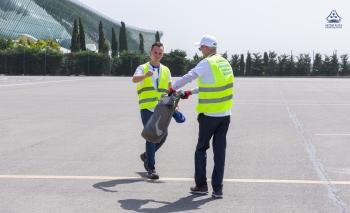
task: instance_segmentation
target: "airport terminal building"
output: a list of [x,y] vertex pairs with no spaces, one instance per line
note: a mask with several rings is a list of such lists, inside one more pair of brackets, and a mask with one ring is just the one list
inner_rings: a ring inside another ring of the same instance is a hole
[[[120,21],[114,20],[100,13],[76,0],[0,0],[0,37],[17,39],[21,35],[47,40],[53,38],[62,48],[70,49],[71,41],[71,36],[73,28],[74,20],[80,17],[84,26],[86,38],[86,44],[94,44],[98,47],[98,41],[99,37],[98,28],[99,22],[102,21],[104,28],[106,38],[111,42],[112,26],[115,30],[118,38],[121,25]],[[129,51],[139,51],[139,43],[140,45],[139,34],[142,33],[144,40],[144,49],[148,50],[154,42],[157,30],[151,30],[143,29],[131,26],[126,23],[127,38]],[[164,32],[158,30],[161,38]]]

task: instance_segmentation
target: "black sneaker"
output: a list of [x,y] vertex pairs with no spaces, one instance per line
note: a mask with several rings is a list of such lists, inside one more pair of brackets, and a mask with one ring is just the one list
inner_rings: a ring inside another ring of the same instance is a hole
[[212,196],[212,197],[219,198],[223,198],[223,191],[221,190],[217,190],[219,191],[213,191]]
[[144,167],[146,171],[148,171],[148,167],[147,163],[146,152],[145,152],[140,155],[141,160],[144,162]]
[[156,172],[155,168],[150,168],[147,173],[147,177],[150,179],[159,179],[159,176]]
[[199,187],[195,186],[190,188],[190,192],[194,194],[207,194],[208,192],[208,187],[209,186],[205,185],[201,187]]

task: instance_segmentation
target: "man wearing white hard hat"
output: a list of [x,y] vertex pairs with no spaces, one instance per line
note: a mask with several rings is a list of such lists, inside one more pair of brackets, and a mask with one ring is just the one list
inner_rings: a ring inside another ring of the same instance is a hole
[[229,62],[217,53],[217,41],[215,37],[208,35],[204,35],[200,42],[196,42],[195,44],[203,54],[204,59],[198,63],[196,67],[191,70],[185,75],[174,83],[169,92],[173,92],[198,78],[198,87],[185,91],[183,99],[187,99],[191,94],[198,94],[198,102],[196,108],[198,113],[199,135],[195,153],[195,186],[190,188],[190,192],[196,194],[208,194],[208,187],[206,173],[206,165],[207,157],[206,152],[210,147],[210,141],[213,137],[212,145],[214,154],[214,166],[211,183],[213,189],[212,196],[216,198],[223,198],[223,180],[225,163],[226,147],[227,142],[226,139],[227,132],[229,128],[231,111],[233,100],[233,94],[234,90],[233,86],[234,80],[233,71]]

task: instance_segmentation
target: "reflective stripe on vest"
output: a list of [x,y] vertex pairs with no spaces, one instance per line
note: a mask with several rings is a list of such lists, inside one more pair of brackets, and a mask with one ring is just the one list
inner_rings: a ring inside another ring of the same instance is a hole
[[[151,77],[146,77],[148,78],[143,79],[143,83],[139,82],[137,86],[137,92],[139,101],[139,105],[140,109],[145,109],[154,108],[158,103],[161,97],[161,95],[168,92],[169,75],[170,71],[169,70],[166,66],[162,65],[161,65],[159,70],[160,74],[159,75],[160,79],[159,80],[158,91],[155,90]],[[144,69],[144,74],[145,74],[149,71],[149,67],[148,62],[142,65]]]
[[202,113],[216,113],[223,112],[228,110],[232,107],[233,99],[232,101],[234,89],[234,79],[233,72],[231,66],[228,61],[217,54],[205,58],[204,60],[208,60],[213,74],[214,83],[210,84],[204,84],[199,77],[198,80],[199,92],[198,99],[199,97],[198,103],[196,108],[197,112]]
[[137,91],[138,94],[141,94],[142,92],[155,90],[153,86],[149,87],[145,87]]
[[149,98],[147,99],[143,99],[139,101],[139,104],[150,102],[158,101],[158,98]]
[[231,95],[224,97],[220,98],[206,99],[199,99],[199,101],[197,102],[206,104],[211,103],[219,103],[227,101],[232,99],[233,97],[233,95]]
[[211,88],[201,87],[201,89],[200,87],[198,91],[201,92],[214,92],[223,91],[229,88],[233,88],[234,84],[232,83],[230,83],[226,85],[221,87]]
[[158,88],[158,92],[161,92],[162,94],[167,93],[170,91],[167,89]]

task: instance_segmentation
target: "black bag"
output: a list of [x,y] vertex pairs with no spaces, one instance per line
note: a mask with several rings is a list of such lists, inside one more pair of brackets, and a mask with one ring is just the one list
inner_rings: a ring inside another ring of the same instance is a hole
[[142,130],[141,136],[145,139],[150,142],[157,143],[159,143],[165,135],[168,127],[173,116],[175,109],[177,106],[180,99],[183,94],[183,90],[178,90],[180,91],[170,94],[164,94],[159,102],[156,106],[153,114],[144,127],[143,132]]

